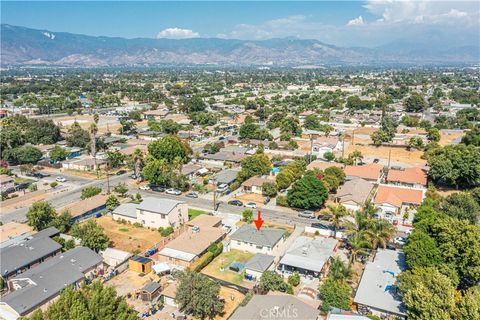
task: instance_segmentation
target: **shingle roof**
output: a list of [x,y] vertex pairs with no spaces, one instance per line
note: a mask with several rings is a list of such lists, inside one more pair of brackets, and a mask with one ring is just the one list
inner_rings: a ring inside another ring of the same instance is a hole
[[254,295],[245,307],[240,306],[229,319],[232,320],[256,320],[271,319],[273,318],[277,320],[291,320],[295,311],[295,319],[310,320],[316,320],[319,314],[319,310],[305,303],[296,297],[284,295]]
[[137,204],[131,203],[124,203],[126,204],[121,204],[121,205],[114,209],[112,213],[115,214],[128,217],[134,218],[138,217],[137,216],[136,212]]
[[[101,262],[102,258],[97,254],[88,248],[84,247],[77,247],[53,258],[15,277],[12,281],[21,281],[24,286],[1,298],[1,302],[6,303],[20,315],[25,315],[37,307],[47,302],[54,297],[67,286],[78,281],[84,277],[84,273]],[[33,283],[27,283],[22,279],[30,279]]]
[[405,260],[404,253],[400,251],[379,249],[373,262],[368,262],[365,269],[355,295],[354,302],[399,315],[405,315],[405,308],[399,295],[395,293],[395,288],[389,287],[395,284],[397,275],[401,273],[405,268]]
[[59,250],[63,247],[60,244],[48,237],[37,237],[14,245],[9,247],[4,248],[0,251],[1,273],[5,275],[31,263],[41,258]]
[[172,199],[160,198],[146,197],[137,207],[138,209],[152,212],[157,213],[165,214],[169,214],[177,205],[184,203],[183,201],[174,200]]
[[332,238],[325,238],[317,237],[313,238],[301,236],[296,239],[282,259],[281,258],[280,264],[296,267],[316,272],[320,272],[324,265],[333,254],[338,241]]
[[150,293],[154,293],[156,291],[161,288],[161,287],[160,283],[156,282],[151,282],[143,287],[142,290],[143,291]]
[[263,272],[267,270],[272,265],[274,261],[274,257],[272,256],[259,253],[258,253],[250,259],[245,265],[245,268],[251,270],[259,272]]
[[262,228],[258,231],[253,225],[244,225],[231,235],[231,239],[233,240],[245,242],[260,246],[274,247],[280,240],[283,236],[285,232],[284,230],[271,228]]
[[215,175],[214,177],[216,180],[217,184],[229,184],[235,181],[239,171],[230,169],[231,170],[225,170]]
[[371,192],[374,186],[373,184],[361,178],[357,178],[352,180],[346,181],[344,185],[341,186],[335,195],[336,198],[339,198],[339,202],[342,203],[349,201],[353,201],[359,205],[363,205],[367,199]]

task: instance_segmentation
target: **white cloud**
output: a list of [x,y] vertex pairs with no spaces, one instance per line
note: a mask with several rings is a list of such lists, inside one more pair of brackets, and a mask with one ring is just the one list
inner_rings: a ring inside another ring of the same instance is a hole
[[363,25],[365,24],[362,16],[358,16],[360,17],[350,20],[347,24],[347,26],[358,26]]
[[179,39],[192,38],[199,37],[199,33],[194,31],[190,29],[185,29],[174,27],[176,28],[168,28],[161,31],[157,34],[157,38],[164,38]]

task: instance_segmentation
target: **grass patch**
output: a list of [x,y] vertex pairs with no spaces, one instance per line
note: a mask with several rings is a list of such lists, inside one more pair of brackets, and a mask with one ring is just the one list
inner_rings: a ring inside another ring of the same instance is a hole
[[198,216],[202,214],[209,214],[206,211],[200,210],[189,208],[188,211],[189,220],[191,220]]
[[35,182],[35,180],[29,179],[27,178],[17,177],[14,179],[16,184],[26,184],[30,185],[30,184]]
[[239,272],[239,273],[229,270],[228,267],[231,263],[235,261],[240,262],[244,264],[250,260],[254,255],[253,253],[236,250],[232,249],[231,251],[227,252],[221,254],[217,257],[208,265],[202,270],[202,273],[207,274],[218,279],[224,280],[234,284],[241,285],[249,284],[244,280],[244,272]]
[[119,231],[123,232],[127,232],[130,230],[127,228],[119,228]]

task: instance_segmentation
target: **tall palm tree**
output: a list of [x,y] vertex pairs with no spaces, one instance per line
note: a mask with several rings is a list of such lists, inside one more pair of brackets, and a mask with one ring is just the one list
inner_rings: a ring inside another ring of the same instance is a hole
[[371,243],[373,249],[376,249],[380,245],[385,248],[388,241],[395,235],[395,230],[393,226],[388,221],[384,220],[375,220],[366,232],[366,234]]
[[96,123],[92,123],[90,126],[89,130],[91,138],[91,144],[90,142],[91,148],[91,154],[94,160],[94,170],[96,170],[98,169],[96,161],[96,135],[98,131],[98,127],[97,127]]
[[135,175],[136,176],[138,181],[140,180],[140,172],[142,163],[144,159],[144,155],[141,149],[138,148],[137,147],[132,155],[132,159],[134,163],[134,167]]
[[353,151],[350,155],[350,157],[353,161],[354,165],[357,165],[359,160],[361,161],[363,159],[363,155],[362,154],[359,150],[357,150]]
[[338,281],[342,281],[350,279],[353,273],[352,269],[350,264],[347,264],[342,261],[339,257],[335,257],[332,261],[329,268],[328,275],[330,277],[333,279]]
[[330,220],[330,221],[334,227],[334,236],[336,239],[336,234],[339,227],[343,225],[344,216],[345,217],[349,215],[349,214],[345,207],[343,205],[339,204],[337,205],[329,205],[328,208],[331,215]]
[[364,233],[358,233],[360,234],[356,234],[353,236],[348,238],[350,257],[352,263],[355,263],[356,259],[357,259],[358,255],[365,255],[368,253],[367,249],[371,246],[370,242],[366,240]]

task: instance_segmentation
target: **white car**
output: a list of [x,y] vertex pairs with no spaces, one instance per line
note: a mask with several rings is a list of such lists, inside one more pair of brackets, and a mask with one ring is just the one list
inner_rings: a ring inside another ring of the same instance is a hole
[[56,178],[56,181],[59,182],[66,182],[67,180],[63,177],[60,176]]
[[222,193],[228,190],[228,185],[226,184],[222,184],[218,185],[218,186],[216,190],[216,192]]
[[407,243],[407,239],[404,237],[398,236],[400,237],[396,237],[394,240],[394,242],[395,244],[404,245]]
[[168,194],[175,195],[180,195],[181,193],[181,191],[177,189],[173,188],[169,188],[171,189],[167,189],[165,192]]
[[244,207],[253,209],[257,209],[257,204],[253,202],[248,202],[250,203],[246,203],[244,206]]
[[145,191],[150,190],[150,187],[147,185],[142,185],[144,186],[139,186],[141,187],[138,189],[143,190]]

